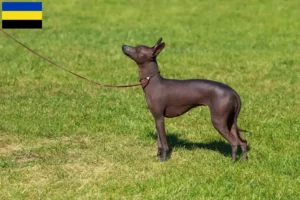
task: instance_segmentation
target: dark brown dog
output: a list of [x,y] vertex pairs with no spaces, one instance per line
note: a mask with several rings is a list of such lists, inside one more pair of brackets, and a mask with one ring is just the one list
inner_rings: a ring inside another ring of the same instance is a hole
[[212,124],[215,128],[230,144],[232,148],[232,160],[235,161],[238,145],[240,145],[242,149],[242,155],[243,159],[247,159],[246,152],[247,141],[240,135],[240,130],[237,125],[237,120],[241,107],[241,101],[239,95],[229,86],[219,82],[202,79],[178,80],[164,78],[160,75],[156,58],[160,52],[164,49],[166,43],[162,43],[162,39],[161,37],[153,47],[149,47],[141,45],[134,47],[123,45],[122,48],[123,52],[137,63],[139,70],[140,78],[143,88],[148,106],[155,120],[157,132],[158,132],[158,151],[157,156],[160,156],[161,161],[165,161],[167,159],[169,152],[165,130],[164,121],[164,117],[170,118],[179,116],[187,112],[192,108],[199,106],[207,106],[210,108]]

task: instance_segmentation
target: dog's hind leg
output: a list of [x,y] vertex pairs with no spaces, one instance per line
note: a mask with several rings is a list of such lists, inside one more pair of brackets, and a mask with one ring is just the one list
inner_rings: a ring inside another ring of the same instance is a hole
[[212,112],[211,117],[212,123],[215,129],[228,141],[231,146],[232,150],[232,161],[235,161],[236,159],[236,155],[239,142],[237,138],[235,138],[228,128],[228,117],[223,115],[222,117],[221,117],[217,115]]

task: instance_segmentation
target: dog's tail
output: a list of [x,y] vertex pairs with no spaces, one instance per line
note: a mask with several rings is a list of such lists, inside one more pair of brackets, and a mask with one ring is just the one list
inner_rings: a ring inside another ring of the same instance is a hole
[[242,103],[240,98],[238,94],[236,92],[236,96],[238,101],[237,109],[234,117],[234,123],[237,129],[237,135],[239,139],[240,140],[245,143],[247,143],[247,139],[246,141],[240,134],[240,132],[250,132],[247,130],[245,130],[238,127],[237,120],[241,109]]

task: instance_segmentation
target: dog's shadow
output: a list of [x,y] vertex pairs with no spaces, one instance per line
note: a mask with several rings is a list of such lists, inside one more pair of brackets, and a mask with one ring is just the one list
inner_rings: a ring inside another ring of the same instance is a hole
[[[231,157],[232,151],[231,146],[227,143],[224,141],[214,141],[205,143],[199,142],[191,142],[185,139],[179,138],[176,134],[172,133],[168,133],[167,135],[167,139],[171,155],[174,148],[182,148],[187,150],[202,149],[206,149],[210,150],[217,151],[227,157]],[[151,132],[147,134],[149,135],[148,136],[155,140],[157,140],[157,134],[152,132]],[[242,152],[240,148],[238,148],[238,150],[237,155],[240,156]],[[250,147],[249,144],[247,147],[247,151],[250,151]]]

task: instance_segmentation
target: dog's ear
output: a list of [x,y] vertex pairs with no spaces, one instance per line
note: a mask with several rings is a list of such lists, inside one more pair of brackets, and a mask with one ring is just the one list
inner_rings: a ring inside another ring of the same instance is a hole
[[164,49],[165,45],[164,41],[163,43],[159,44],[159,45],[154,47],[153,56],[154,57],[155,57]]
[[155,45],[152,47],[154,48],[161,44],[162,40],[162,38],[159,38]]

